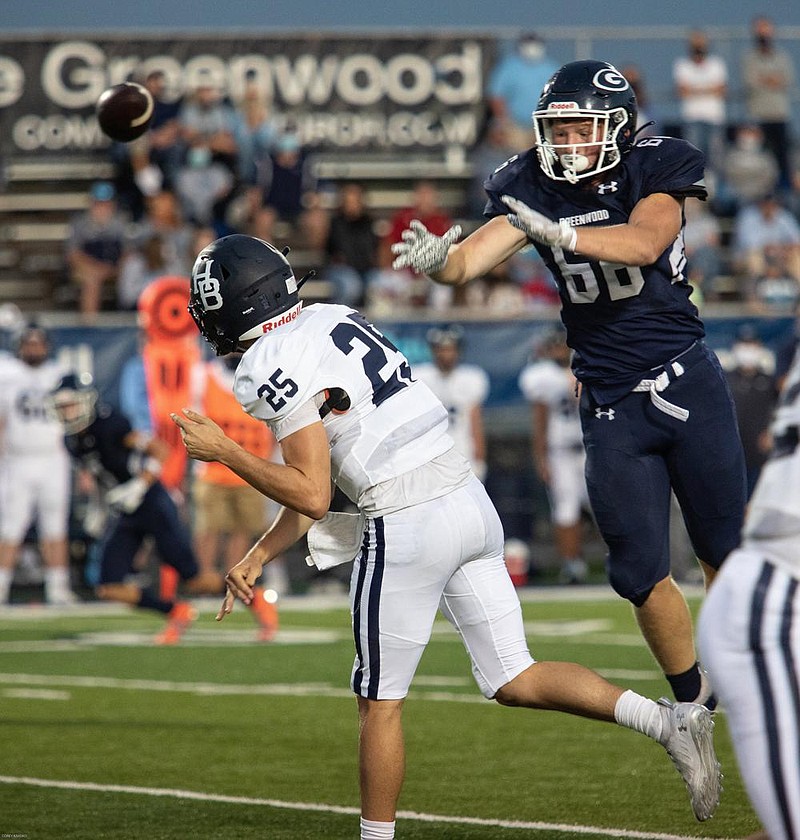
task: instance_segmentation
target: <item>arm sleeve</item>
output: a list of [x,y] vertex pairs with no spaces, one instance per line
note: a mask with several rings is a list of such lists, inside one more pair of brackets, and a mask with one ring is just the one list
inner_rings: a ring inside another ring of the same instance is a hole
[[143,360],[140,356],[130,360],[123,368],[120,379],[119,399],[122,412],[126,416],[134,430],[151,435],[153,431],[153,425],[147,388]]
[[269,424],[277,440],[280,441],[287,437],[291,434],[307,426],[320,421],[320,417],[315,398],[306,402],[289,416]]

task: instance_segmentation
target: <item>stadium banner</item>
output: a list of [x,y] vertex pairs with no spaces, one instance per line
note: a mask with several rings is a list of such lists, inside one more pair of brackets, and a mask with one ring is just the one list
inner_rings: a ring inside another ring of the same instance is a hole
[[271,99],[278,121],[291,122],[306,145],[317,150],[419,150],[471,146],[478,140],[485,117],[484,89],[487,70],[496,62],[497,38],[487,35],[341,35],[333,33],[202,35],[184,33],[175,35],[78,35],[45,37],[0,37],[0,153],[7,155],[89,153],[108,147],[110,141],[100,132],[94,113],[95,103],[103,89],[129,79],[140,81],[154,69],[165,72],[168,100],[177,101],[201,84],[215,85],[234,106],[241,101],[246,84],[255,84]]

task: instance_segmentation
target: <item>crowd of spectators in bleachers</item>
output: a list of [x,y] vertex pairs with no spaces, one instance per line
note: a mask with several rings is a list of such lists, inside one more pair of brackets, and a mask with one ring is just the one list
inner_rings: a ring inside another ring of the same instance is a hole
[[[518,116],[535,105],[530,79],[545,80],[555,66],[540,38],[524,34],[487,80],[485,126],[479,142],[468,152],[473,175],[460,206],[443,206],[437,182],[416,180],[410,205],[378,213],[371,207],[368,183],[320,183],[315,174],[314,155],[291,125],[291,114],[277,114],[267,93],[251,78],[237,102],[226,97],[210,78],[200,80],[179,102],[166,101],[163,74],[154,71],[142,80],[157,102],[151,128],[142,140],[112,147],[117,173],[113,184],[94,184],[89,211],[74,224],[67,251],[70,276],[79,287],[79,308],[88,322],[104,304],[131,311],[148,280],[163,274],[188,274],[193,260],[196,230],[211,236],[243,231],[304,252],[325,282],[330,298],[380,311],[425,305],[441,311],[453,305],[480,307],[499,313],[536,311],[557,304],[554,288],[541,262],[529,253],[519,255],[467,291],[434,286],[423,278],[391,271],[391,246],[411,217],[421,218],[437,234],[459,219],[468,230],[479,222],[483,207],[482,179],[519,148],[514,138],[532,138]],[[686,54],[675,57],[672,81],[682,114],[679,127],[661,125],[638,66],[621,64],[639,96],[641,134],[674,130],[706,151],[709,203],[686,202],[688,272],[697,303],[737,300],[759,314],[792,312],[800,301],[800,164],[790,122],[795,76],[790,55],[776,44],[773,22],[761,16],[752,23],[752,45],[740,55],[746,120],[733,126],[729,121],[729,67],[702,30],[689,32]]]

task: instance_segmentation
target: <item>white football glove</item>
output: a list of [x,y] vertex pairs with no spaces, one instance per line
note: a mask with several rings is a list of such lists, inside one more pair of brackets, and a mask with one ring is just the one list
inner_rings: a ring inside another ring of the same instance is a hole
[[146,480],[139,475],[126,482],[122,483],[108,491],[105,496],[105,501],[111,511],[126,514],[134,513],[140,506],[150,486]]
[[391,266],[396,270],[410,268],[419,274],[426,274],[437,273],[443,269],[447,261],[449,247],[461,236],[462,228],[458,225],[454,225],[441,237],[431,233],[427,229],[420,221],[415,219],[410,222],[410,227],[401,233],[403,241],[392,245],[391,252],[397,255]]
[[548,246],[556,246],[574,253],[576,244],[577,236],[575,229],[566,221],[555,222],[542,214],[530,208],[526,204],[511,196],[505,195],[501,199],[512,212],[507,215],[508,222],[526,234],[529,238]]

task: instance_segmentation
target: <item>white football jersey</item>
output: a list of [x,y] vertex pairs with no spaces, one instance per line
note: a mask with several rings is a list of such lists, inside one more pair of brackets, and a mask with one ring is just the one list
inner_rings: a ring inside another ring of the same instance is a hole
[[340,388],[348,397],[347,406],[340,404],[324,414],[323,423],[330,446],[333,481],[357,505],[371,488],[424,466],[454,447],[447,431],[447,410],[424,383],[413,379],[406,357],[357,312],[343,305],[315,304],[303,309],[297,318],[270,331],[246,351],[236,371],[234,393],[246,412],[266,422],[280,440],[280,424],[317,396]]
[[449,415],[449,431],[456,447],[468,460],[472,461],[476,458],[470,420],[470,412],[477,406],[483,405],[488,397],[490,384],[488,376],[484,370],[477,366],[468,364],[459,364],[451,372],[443,372],[433,363],[424,363],[414,366],[414,375],[428,386],[439,399],[447,410]]
[[3,454],[7,456],[63,453],[64,449],[64,433],[60,423],[53,413],[48,410],[47,403],[49,395],[65,373],[59,362],[48,360],[38,367],[29,366],[16,357],[5,357],[0,360],[0,417],[2,448]]
[[579,400],[575,393],[575,379],[570,369],[559,365],[551,360],[545,359],[530,364],[523,369],[518,380],[521,391],[529,403],[543,403],[549,408],[548,437],[548,445],[549,449],[576,448],[582,446],[582,433],[579,414]]
[[800,572],[800,553],[797,548],[800,530],[800,354],[796,354],[786,380],[772,424],[773,450],[769,459],[762,468],[756,487],[748,506],[743,534],[745,545],[759,544],[769,556],[791,566],[796,572]]

